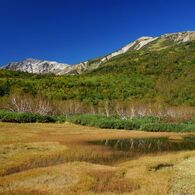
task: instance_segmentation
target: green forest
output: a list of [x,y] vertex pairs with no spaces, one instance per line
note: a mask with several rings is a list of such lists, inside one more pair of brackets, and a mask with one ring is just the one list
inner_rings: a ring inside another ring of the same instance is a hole
[[76,100],[90,103],[94,105],[103,100],[118,100],[122,101],[127,100],[132,102],[139,100],[143,102],[162,102],[172,106],[184,105],[195,106],[195,41],[179,44],[174,44],[168,47],[161,49],[150,49],[146,48],[139,51],[131,51],[113,58],[100,66],[98,69],[78,75],[66,75],[62,76],[48,75],[38,75],[7,70],[0,69],[0,96],[1,98],[10,96],[12,94],[32,95],[33,97],[40,96],[50,100]]

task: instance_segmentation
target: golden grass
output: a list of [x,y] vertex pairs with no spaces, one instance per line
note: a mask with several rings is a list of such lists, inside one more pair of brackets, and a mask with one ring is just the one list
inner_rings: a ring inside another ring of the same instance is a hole
[[121,173],[111,170],[97,170],[95,171],[91,171],[89,174],[91,178],[92,176],[92,184],[90,188],[91,191],[97,193],[113,192],[122,193],[132,192],[138,189],[139,189],[139,184],[134,182],[133,179],[131,182],[129,179],[125,178],[124,177],[125,172],[121,172]]
[[92,127],[87,127],[68,124],[20,124],[0,123],[0,194],[94,194],[134,194],[139,195],[146,194],[167,194],[170,188],[170,181],[172,181],[176,171],[173,167],[185,159],[195,154],[193,151],[163,153],[161,154],[141,156],[135,159],[130,159],[126,152],[119,151],[114,151],[106,147],[94,145],[89,145],[88,141],[100,139],[138,137],[154,137],[167,136],[173,139],[181,139],[185,135],[189,136],[193,133],[158,133],[118,130],[100,129]]
[[63,153],[67,150],[67,146],[60,146],[59,144],[50,142],[43,142],[45,143],[18,144],[13,144],[5,145],[1,146],[0,151],[0,161],[1,165],[0,170],[0,176],[8,175],[11,174],[25,170],[38,167],[44,167],[49,165],[56,164],[56,161],[59,161],[60,158]]

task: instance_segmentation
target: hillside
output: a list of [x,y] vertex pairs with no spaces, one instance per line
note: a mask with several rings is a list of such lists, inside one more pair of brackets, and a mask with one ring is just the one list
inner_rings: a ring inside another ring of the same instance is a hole
[[141,37],[134,41],[129,43],[123,47],[118,50],[111,53],[105,56],[79,63],[80,64],[69,65],[66,63],[63,64],[61,63],[45,60],[38,60],[30,58],[22,61],[20,62],[13,62],[3,66],[3,68],[11,70],[26,72],[40,74],[45,74],[49,73],[57,75],[64,75],[69,74],[73,75],[80,74],[99,68],[101,66],[105,63],[117,56],[119,56],[128,52],[135,51],[143,50],[147,48],[148,49],[154,51],[156,51],[161,50],[173,45],[177,44],[184,43],[195,40],[195,31],[188,31],[184,32],[174,33],[162,35],[158,37],[149,37],[147,36]]
[[[195,107],[195,48],[194,33],[186,34],[178,34],[164,35],[143,46],[142,49],[131,49],[119,55],[113,57],[100,64],[99,67],[88,69],[79,75],[68,75],[60,76],[49,74],[40,75],[8,70],[4,69],[0,70],[0,98],[1,102],[0,107],[8,107],[10,100],[14,96],[21,96],[20,100],[27,96],[32,98],[41,97],[45,100],[51,101],[73,101],[86,103],[90,105],[99,105],[104,101],[112,102],[114,101],[118,103],[125,102],[149,104],[157,104],[175,106],[188,106]],[[99,59],[96,59],[87,66],[93,66]],[[83,109],[86,110],[91,107],[88,106]],[[68,106],[73,105],[69,102]],[[75,111],[79,109],[74,107]]]

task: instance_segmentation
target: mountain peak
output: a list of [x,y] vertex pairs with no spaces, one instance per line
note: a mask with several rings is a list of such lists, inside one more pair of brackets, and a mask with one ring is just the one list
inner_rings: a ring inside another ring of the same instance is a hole
[[169,46],[175,44],[185,43],[186,42],[195,40],[195,31],[183,31],[185,32],[169,33],[156,37],[147,36],[143,36],[128,44],[116,51],[101,58],[98,58],[94,60],[87,61],[77,64],[71,66],[67,64],[59,63],[54,61],[40,60],[34,59],[32,58],[28,58],[20,62],[13,62],[5,66],[4,67],[4,68],[13,70],[17,70],[32,73],[42,74],[47,73],[51,73],[59,75],[68,74],[81,74],[82,72],[87,71],[98,68],[99,66],[114,57],[125,53],[132,50],[141,50],[145,48],[149,49],[150,50],[160,50]]
[[162,38],[169,38],[169,39],[174,41],[177,42],[185,42],[195,40],[195,31],[183,31],[185,32],[170,33],[165,34],[160,36]]
[[6,69],[11,69],[11,70],[27,72],[32,73],[41,74],[52,73],[57,74],[68,67],[70,65],[66,64],[60,63],[54,61],[40,60],[35,59],[31,58],[28,58],[24,60],[19,62],[13,62],[5,66]]
[[147,36],[143,36],[137,39],[138,40],[142,41],[140,40],[147,40],[155,38],[153,37]]
[[42,61],[37,59],[31,58],[27,58],[24,60],[22,61],[31,62]]

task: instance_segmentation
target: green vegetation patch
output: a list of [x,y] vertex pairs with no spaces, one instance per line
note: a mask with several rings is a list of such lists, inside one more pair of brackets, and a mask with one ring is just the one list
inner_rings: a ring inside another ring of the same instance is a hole
[[191,132],[195,131],[195,124],[187,123],[166,123],[159,118],[157,117],[150,116],[140,117],[129,119],[122,119],[118,117],[109,117],[98,115],[76,115],[72,116],[69,116],[67,119],[68,121],[73,123],[82,125],[93,126],[101,128],[117,129],[138,130],[148,131],[155,132]]
[[69,116],[61,115],[52,116],[48,115],[43,115],[31,113],[21,113],[8,111],[0,110],[0,121],[3,122],[27,123],[31,123],[38,122],[43,123],[54,122],[52,123],[59,122],[65,122],[65,121],[76,124],[87,126],[92,126],[102,128],[115,129],[138,130],[148,131],[155,132],[191,132],[195,131],[195,125],[192,120],[182,123],[175,123],[167,122],[157,117],[151,116],[138,117],[130,118],[121,118],[117,116],[112,116],[108,117],[103,115],[92,115],[88,114],[76,115],[67,115]]
[[15,112],[5,111],[1,110],[0,113],[0,121],[3,122],[8,122],[25,123],[40,122],[44,123],[49,122],[56,122],[56,118],[48,115],[42,115],[31,113],[23,113]]

